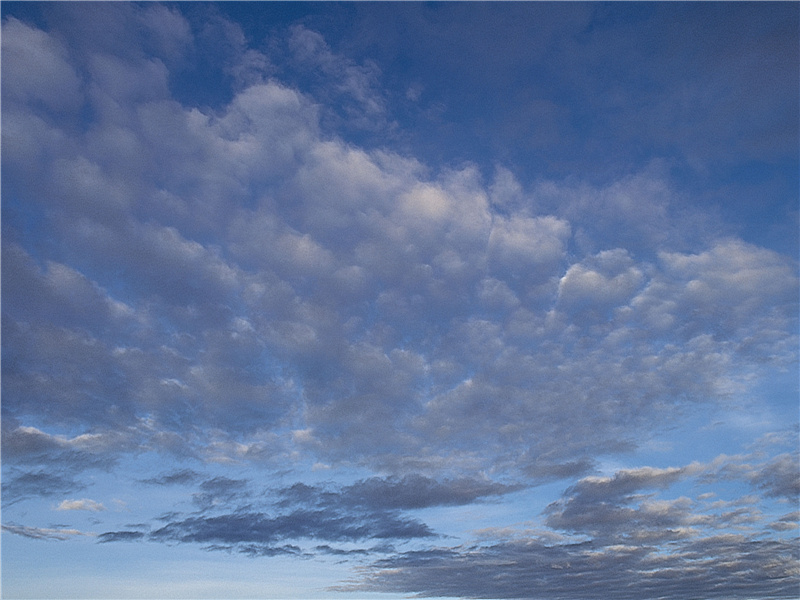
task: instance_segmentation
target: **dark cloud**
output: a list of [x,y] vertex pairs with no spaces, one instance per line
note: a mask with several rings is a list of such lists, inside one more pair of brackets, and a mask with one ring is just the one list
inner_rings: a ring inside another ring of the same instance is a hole
[[793,566],[800,555],[796,544],[789,541],[749,539],[743,536],[731,535],[706,538],[679,543],[658,550],[648,546],[606,546],[589,543],[550,545],[532,539],[501,543],[496,545],[427,552],[409,552],[375,562],[363,583],[337,588],[341,591],[374,591],[418,594],[427,597],[510,598],[569,600],[597,600],[611,597],[629,600],[644,598],[679,599],[689,597],[746,599],[755,597],[770,598],[795,598],[799,584]]
[[786,453],[775,457],[763,465],[751,475],[750,481],[769,497],[781,497],[796,502],[800,496],[800,461],[797,454],[790,454]]
[[205,517],[194,517],[172,522],[152,532],[149,537],[156,541],[171,541],[238,545],[252,543],[270,545],[277,541],[288,539],[314,539],[340,542],[370,539],[410,539],[430,537],[435,534],[425,525],[418,521],[401,517],[391,513],[334,513],[322,510],[299,510],[272,517],[262,513],[235,513]]
[[142,482],[151,485],[157,485],[161,486],[172,485],[187,485],[196,482],[202,475],[191,469],[179,469],[159,476],[142,480]]
[[206,510],[218,506],[230,506],[234,505],[241,499],[246,498],[248,482],[245,480],[235,480],[223,476],[219,476],[202,482],[199,487],[201,490],[193,495],[193,500],[200,510]]
[[140,531],[116,531],[112,532],[108,532],[98,535],[98,543],[120,542],[141,540],[146,535]]
[[281,505],[332,506],[351,507],[370,510],[401,510],[418,509],[439,506],[454,506],[471,504],[489,498],[501,496],[521,489],[520,485],[507,485],[487,480],[479,480],[466,478],[440,481],[420,475],[407,475],[401,478],[396,477],[384,478],[369,478],[341,488],[310,486],[300,483],[277,492],[283,498]]
[[18,470],[5,473],[2,488],[3,504],[10,505],[27,498],[60,496],[85,489],[86,485],[74,478],[60,474],[55,474],[43,471],[18,472]]

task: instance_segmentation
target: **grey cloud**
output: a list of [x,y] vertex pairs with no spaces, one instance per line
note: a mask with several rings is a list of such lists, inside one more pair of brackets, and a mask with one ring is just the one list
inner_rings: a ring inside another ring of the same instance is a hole
[[59,112],[74,111],[80,106],[82,99],[80,80],[70,63],[67,51],[63,44],[53,37],[38,29],[31,27],[11,16],[3,21],[3,39],[2,43],[4,79],[3,92],[3,103],[24,103],[35,106],[43,105],[49,110]]
[[248,481],[244,480],[235,480],[223,476],[219,476],[202,482],[199,487],[201,490],[193,495],[193,501],[199,506],[201,510],[206,510],[220,505],[229,506],[236,501],[247,496]]
[[50,435],[36,428],[16,425],[15,420],[9,416],[3,420],[2,448],[7,464],[26,465],[42,464],[59,468],[63,472],[74,473],[91,468],[108,468],[113,465],[118,457],[118,453],[130,449],[131,437],[119,431],[108,431],[84,434],[72,437]]
[[769,497],[782,497],[796,502],[800,496],[800,472],[798,456],[786,453],[775,457],[755,470],[750,478],[752,484],[764,491],[765,495]]
[[180,469],[155,477],[142,480],[145,484],[162,486],[171,485],[186,485],[191,484],[198,480],[202,475],[191,469]]
[[300,483],[278,491],[279,496],[283,499],[278,504],[285,506],[298,505],[312,507],[345,507],[349,509],[388,511],[407,510],[441,506],[461,506],[508,494],[521,489],[520,485],[508,485],[486,480],[464,478],[439,481],[420,475],[407,475],[402,477],[372,478],[358,481],[353,484],[337,488],[318,486],[310,486]]
[[130,531],[124,530],[122,531],[118,531],[102,533],[98,537],[98,543],[121,542],[141,540],[146,535],[140,531]]
[[[4,144],[4,164],[18,189],[13,202],[49,241],[36,257],[33,243],[6,243],[15,280],[29,283],[43,295],[29,304],[20,290],[4,303],[4,411],[24,423],[32,417],[90,432],[123,431],[111,453],[155,449],[218,460],[280,461],[297,450],[326,463],[354,463],[392,473],[431,472],[441,467],[452,473],[507,467],[540,481],[586,473],[596,456],[632,449],[654,422],[669,426],[687,403],[718,400],[757,381],[767,365],[794,361],[796,278],[791,260],[738,239],[703,240],[681,233],[689,220],[672,206],[675,197],[666,168],[650,167],[597,187],[585,182],[541,181],[527,190],[504,174],[487,187],[474,164],[435,173],[416,161],[385,151],[359,149],[333,134],[310,97],[275,80],[254,80],[212,111],[185,106],[171,98],[166,79],[176,64],[156,57],[167,51],[163,33],[148,29],[154,51],[119,24],[148,18],[141,8],[90,7],[121,39],[97,31],[103,51],[80,45],[71,57],[87,78],[96,125],[62,143],[69,126],[59,118],[17,129],[27,144]],[[315,33],[297,28],[294,48],[313,64],[326,63],[368,102],[375,72],[341,58]],[[138,93],[112,74],[120,64],[133,82],[151,76],[156,86]],[[21,105],[10,112],[13,122],[33,123],[37,117]],[[186,26],[172,13],[165,28],[185,33]],[[26,33],[47,46],[57,35],[36,31]],[[229,31],[234,54],[243,50],[241,32]],[[30,161],[26,148],[47,148],[40,158]],[[56,65],[56,51],[40,55]]]
[[50,473],[41,470],[24,472],[12,471],[4,474],[4,480],[2,486],[3,503],[10,505],[30,497],[39,497],[60,496],[85,489],[85,485],[73,477]]
[[399,479],[395,478],[387,479],[371,478],[343,488],[341,493],[348,503],[384,509],[411,509],[438,506],[466,505],[487,498],[501,496],[520,489],[520,486],[504,485],[489,481],[470,479],[446,480],[441,482],[419,475],[410,475]]
[[244,512],[205,517],[194,517],[170,523],[150,534],[150,539],[158,541],[174,541],[200,543],[239,544],[253,543],[270,545],[279,540],[309,538],[331,541],[352,541],[368,539],[409,539],[430,537],[435,534],[425,525],[415,520],[401,518],[390,513],[338,514],[322,510],[298,510],[287,514],[271,517],[261,513]]
[[663,469],[642,468],[617,472],[613,477],[586,477],[565,491],[566,498],[547,506],[546,524],[553,529],[590,534],[596,539],[623,539],[618,537],[628,535],[641,539],[666,539],[684,537],[686,529],[706,522],[709,518],[695,515],[693,502],[686,498],[668,501],[655,501],[639,493],[643,490],[666,488],[699,469],[681,468]]
[[54,540],[63,541],[71,538],[77,535],[91,535],[75,529],[59,528],[42,528],[19,525],[9,523],[1,525],[3,530],[18,535],[34,539],[47,540]]
[[660,552],[649,546],[605,546],[586,543],[550,545],[534,540],[522,540],[494,545],[425,552],[410,552],[377,561],[360,582],[338,587],[339,591],[373,591],[417,594],[429,597],[508,598],[571,600],[598,600],[611,597],[629,600],[644,598],[682,599],[688,597],[749,599],[754,598],[792,598],[796,596],[798,581],[793,566],[798,557],[797,545],[787,541],[749,539],[742,536],[720,536],[678,543]]

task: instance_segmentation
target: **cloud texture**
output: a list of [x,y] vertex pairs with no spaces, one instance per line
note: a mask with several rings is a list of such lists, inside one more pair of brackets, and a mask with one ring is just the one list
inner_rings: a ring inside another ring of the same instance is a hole
[[[797,501],[797,454],[787,447],[669,468],[644,466],[597,474],[606,459],[629,455],[683,423],[684,416],[760,402],[763,381],[796,368],[798,283],[795,259],[709,224],[716,215],[689,203],[660,158],[608,182],[543,176],[528,185],[503,165],[488,169],[475,162],[439,167],[384,146],[353,141],[369,134],[399,139],[378,63],[340,55],[317,31],[294,24],[267,46],[251,47],[238,26],[217,14],[202,31],[175,7],[104,4],[54,7],[46,27],[8,15],[3,22],[3,454],[5,503],[51,495],[59,511],[103,512],[109,502],[74,498],[87,479],[143,455],[175,467],[130,476],[147,489],[192,490],[189,506],[142,526],[100,533],[98,542],[139,541],[197,544],[261,557],[364,550],[366,545],[444,540],[416,511],[489,503],[555,481],[564,481],[564,495],[540,512],[540,529],[470,545],[416,547],[374,561],[348,589],[411,592],[429,596],[567,598],[621,597],[789,598],[797,591],[796,547],[773,518],[751,506],[734,524],[732,511],[667,491],[688,481],[736,481],[769,502]],[[211,106],[182,101],[181,74],[210,47],[209,40],[229,44],[215,75],[230,83],[230,97]],[[297,478],[287,486],[209,474],[217,464]],[[67,539],[73,530],[6,525],[4,530],[31,538]],[[330,482],[299,476],[328,469]],[[363,475],[335,480],[335,473],[350,469]],[[295,76],[279,79],[277,60]]]

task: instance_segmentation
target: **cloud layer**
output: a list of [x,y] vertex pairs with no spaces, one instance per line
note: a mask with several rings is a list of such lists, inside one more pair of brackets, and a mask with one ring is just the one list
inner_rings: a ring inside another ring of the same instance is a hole
[[[140,456],[175,468],[127,474],[142,490],[183,490],[183,507],[102,528],[97,541],[187,544],[257,556],[381,554],[348,589],[465,597],[598,598],[684,597],[690,593],[710,598],[790,597],[797,591],[796,548],[788,537],[798,518],[784,504],[798,498],[797,450],[783,443],[731,456],[706,455],[682,467],[607,468],[608,461],[631,456],[698,415],[757,407],[765,431],[791,427],[773,414],[766,385],[796,368],[798,281],[795,259],[737,234],[713,208],[691,203],[666,152],[609,179],[547,176],[520,178],[506,166],[476,161],[438,166],[402,152],[403,128],[379,62],[346,55],[317,31],[296,23],[257,46],[238,26],[212,10],[200,19],[160,5],[53,6],[42,24],[8,15],[3,20],[3,498],[7,507],[48,496],[64,517],[87,512],[105,518],[110,500],[81,498],[89,482]],[[442,545],[446,534],[427,522],[428,511],[498,503],[554,482],[563,482],[563,495],[534,515],[536,532],[514,523],[511,537],[495,532],[472,545]],[[732,506],[736,492],[709,500],[676,487],[713,484],[747,489],[760,504]],[[228,91],[191,103],[187,76],[206,62],[212,79]],[[27,538],[67,540],[81,530],[6,524],[4,530]],[[263,479],[214,470],[222,466],[266,474]],[[406,101],[420,103],[425,86],[404,91]],[[615,104],[610,84],[601,82],[603,106]],[[631,117],[638,123],[659,108],[650,104]],[[649,128],[674,119],[665,109]],[[543,100],[537,110],[561,113]],[[550,24],[555,33],[574,22]],[[703,147],[694,136],[689,155]],[[759,78],[747,68],[737,78]]]

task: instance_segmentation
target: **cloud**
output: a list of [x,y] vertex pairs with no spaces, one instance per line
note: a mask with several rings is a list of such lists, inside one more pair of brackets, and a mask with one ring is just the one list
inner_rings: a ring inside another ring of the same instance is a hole
[[790,598],[796,595],[797,581],[793,566],[798,557],[796,545],[787,541],[749,539],[742,536],[728,535],[696,539],[686,543],[676,543],[667,551],[655,552],[652,548],[620,545],[600,546],[583,543],[550,545],[534,540],[503,542],[488,546],[404,553],[375,562],[365,582],[336,588],[342,592],[373,591],[417,594],[429,597],[510,598],[602,599],[610,596],[623,599],[650,597],[677,599],[697,595],[709,598],[751,598],[755,588],[759,595],[776,598]]
[[75,536],[90,536],[95,534],[83,532],[75,529],[57,528],[41,528],[17,525],[9,523],[1,525],[4,531],[32,539],[65,541]]
[[337,514],[322,510],[298,510],[272,517],[262,513],[241,512],[204,517],[193,517],[171,522],[150,534],[149,538],[156,541],[175,541],[197,543],[227,544],[247,548],[248,544],[270,547],[276,542],[287,539],[312,539],[341,542],[371,539],[410,539],[432,537],[434,533],[424,524],[412,519],[405,519],[389,513]]
[[[465,478],[439,481],[420,475],[408,475],[401,478],[369,478],[344,486],[325,485],[311,486],[299,482],[291,486],[259,493],[252,489],[252,482],[219,476],[202,481],[192,498],[199,511],[186,518],[177,513],[163,516],[164,524],[145,537],[152,541],[209,544],[208,549],[231,550],[254,556],[261,556],[275,551],[277,543],[285,540],[317,540],[341,543],[362,542],[366,540],[405,540],[426,539],[437,535],[428,525],[403,513],[409,510],[446,506],[462,506],[493,499],[519,490],[521,486],[500,484],[491,481]],[[186,484],[197,480],[197,474],[179,471],[151,480],[154,485]],[[100,536],[103,542],[134,539],[128,532],[109,532]],[[273,513],[253,511],[265,498],[274,498]],[[329,547],[324,552],[348,554],[354,549]]]
[[165,486],[168,485],[184,485],[191,484],[198,480],[201,475],[192,469],[181,469],[166,473],[160,476],[150,478],[143,480],[143,483],[151,485]]
[[780,497],[796,501],[800,496],[800,475],[798,471],[798,455],[785,453],[774,457],[764,464],[754,470],[750,476],[750,481],[768,497]]
[[[449,466],[454,473],[517,463],[518,473],[543,480],[588,472],[596,455],[634,448],[652,422],[668,424],[679,406],[745,392],[770,364],[792,364],[797,281],[792,260],[731,236],[698,240],[689,217],[674,208],[677,193],[666,169],[653,164],[602,186],[580,181],[541,180],[527,189],[504,170],[487,186],[475,164],[433,172],[417,161],[388,151],[360,149],[331,132],[311,94],[272,79],[250,80],[212,111],[177,103],[167,82],[171,63],[130,52],[131,36],[116,41],[103,34],[104,52],[85,43],[71,55],[96,116],[93,128],[73,134],[57,116],[43,121],[13,78],[4,117],[40,124],[20,129],[33,147],[48,148],[40,160],[28,160],[20,144],[4,144],[4,170],[22,186],[8,210],[20,210],[49,244],[43,252],[13,234],[3,243],[10,267],[2,273],[7,289],[35,289],[34,301],[13,292],[4,304],[4,411],[26,425],[34,414],[39,432],[66,423],[80,434],[74,443],[52,438],[29,460],[49,460],[68,449],[77,451],[80,435],[100,436],[109,442],[97,460],[144,448],[217,460],[282,461],[296,452],[313,453],[316,462],[360,464],[400,475]],[[316,32],[297,27],[289,44],[298,61],[326,68],[358,102],[369,102],[378,72],[337,55]],[[53,66],[63,59],[51,34],[9,20],[12,42],[38,49]],[[158,53],[181,53],[165,47],[147,12],[119,8],[113,27],[131,18],[145,21]],[[122,64],[134,82],[146,78],[151,87],[131,89],[113,75]],[[184,30],[172,11],[163,27]],[[20,428],[12,444],[39,435]]]
[[86,510],[84,511],[98,512],[106,510],[105,506],[102,504],[90,499],[82,499],[78,500],[63,500],[55,509],[61,511]]
[[[800,554],[792,538],[764,534],[765,516],[756,507],[757,499],[741,498],[731,502],[656,497],[652,490],[666,490],[689,479],[699,478],[716,464],[693,465],[662,469],[648,467],[620,470],[610,477],[587,476],[565,490],[564,497],[544,510],[546,530],[484,530],[475,544],[397,553],[373,562],[356,580],[333,589],[344,592],[373,591],[417,594],[432,597],[566,599],[615,597],[630,598],[648,597],[679,598],[697,594],[711,598],[751,598],[755,588],[759,596],[789,598],[796,592],[798,581],[794,563]],[[793,531],[797,514],[789,514],[769,526],[776,532]]]
[[323,37],[318,33],[298,24],[290,28],[286,42],[293,62],[300,72],[303,79],[310,79],[313,94],[328,107],[338,106],[339,118],[343,120],[345,125],[368,130],[385,130],[387,126],[386,103],[379,85],[380,70],[374,61],[366,60],[360,64],[342,55],[334,53]]
[[136,541],[141,539],[146,535],[142,532],[138,531],[115,531],[113,532],[108,532],[98,535],[98,543],[104,543],[126,541]]
[[86,486],[73,477],[39,470],[40,471],[14,472],[13,476],[4,475],[2,490],[3,501],[7,506],[30,497],[39,497],[56,496],[83,490]]
[[8,17],[3,24],[4,83],[3,92],[3,100],[34,105],[39,104],[50,110],[59,112],[74,110],[82,103],[81,81],[69,61],[67,49],[53,37],[38,29],[31,27],[12,17]]
[[416,474],[402,477],[379,478],[375,477],[358,481],[350,485],[337,488],[330,486],[311,486],[301,483],[277,491],[282,499],[279,504],[283,506],[298,505],[312,507],[322,507],[390,511],[419,509],[440,506],[455,506],[466,505],[511,493],[520,489],[520,485],[506,485],[491,481],[465,478],[440,481]]
[[694,526],[706,523],[709,518],[696,515],[692,501],[687,498],[680,498],[668,501],[655,501],[635,492],[652,488],[665,488],[699,470],[699,466],[691,467],[664,469],[643,468],[618,472],[613,477],[589,477],[582,479],[566,491],[568,497],[548,506],[546,524],[553,529],[588,534],[597,540],[619,539],[619,536],[651,541],[685,537]]

